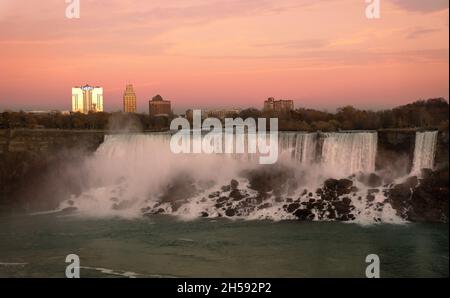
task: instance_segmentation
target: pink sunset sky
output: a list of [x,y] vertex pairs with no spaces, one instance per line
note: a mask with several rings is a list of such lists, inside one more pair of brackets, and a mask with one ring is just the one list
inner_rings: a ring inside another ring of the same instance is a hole
[[367,19],[365,15],[366,0],[142,0],[81,0],[81,19],[69,19],[65,18],[66,0],[0,0],[0,109],[54,109],[69,110],[71,102],[71,87],[86,83],[103,86],[105,109],[109,111],[120,110],[124,85],[132,82],[138,97],[138,106],[141,111],[146,111],[149,99],[157,93],[171,101],[176,113],[191,107],[205,108],[218,107],[261,107],[267,97],[293,99],[296,107],[310,107],[332,111],[337,107],[349,104],[362,108],[385,108],[407,103],[421,98],[442,97],[449,98],[449,17],[448,0],[381,0],[381,19]]

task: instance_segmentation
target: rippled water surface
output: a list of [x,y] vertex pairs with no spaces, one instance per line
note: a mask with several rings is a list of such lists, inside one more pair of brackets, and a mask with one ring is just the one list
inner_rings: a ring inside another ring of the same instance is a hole
[[366,226],[334,222],[262,221],[239,221],[202,219],[185,222],[169,216],[157,216],[149,218],[128,220],[122,219],[89,219],[72,216],[46,215],[8,217],[0,218],[0,277],[64,277],[66,255],[74,253],[81,257],[81,277],[278,277],[365,277],[365,257],[369,254],[378,254],[381,260],[381,275],[385,277],[448,277],[449,264],[448,235],[448,224],[411,224],[397,225],[381,224]]

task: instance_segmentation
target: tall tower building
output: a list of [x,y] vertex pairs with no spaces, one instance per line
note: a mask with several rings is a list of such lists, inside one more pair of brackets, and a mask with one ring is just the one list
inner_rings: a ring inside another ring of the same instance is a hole
[[78,87],[72,87],[72,112],[80,112],[86,114],[90,112],[103,112],[103,87],[95,87],[88,85]]
[[136,113],[137,109],[137,102],[136,95],[133,89],[133,84],[129,84],[127,85],[123,95],[123,111],[126,113]]

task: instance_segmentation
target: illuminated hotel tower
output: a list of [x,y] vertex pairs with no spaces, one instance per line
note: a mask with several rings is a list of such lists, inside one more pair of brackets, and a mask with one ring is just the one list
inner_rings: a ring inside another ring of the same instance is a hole
[[133,85],[129,84],[127,85],[123,95],[123,111],[126,113],[136,113],[137,109],[136,99],[136,95],[133,89]]
[[95,87],[86,85],[79,87],[72,87],[72,112],[80,112],[86,114],[90,112],[103,112],[103,87]]

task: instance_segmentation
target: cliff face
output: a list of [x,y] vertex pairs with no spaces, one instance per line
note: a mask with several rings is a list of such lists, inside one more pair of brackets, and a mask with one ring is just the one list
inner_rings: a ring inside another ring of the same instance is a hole
[[[57,196],[69,191],[77,191],[72,189],[70,181],[61,181],[69,178],[65,175],[60,177],[58,173],[81,161],[83,157],[95,151],[104,140],[104,132],[100,131],[50,130],[0,130],[0,213],[3,205],[8,205],[8,210],[12,211],[16,208],[22,208],[28,205],[30,209],[51,207]],[[43,195],[47,198],[39,198]]]
[[89,151],[95,151],[96,149],[103,141],[105,133],[103,131],[75,130],[53,130],[11,129],[6,129],[4,130],[0,130],[0,154],[23,153],[40,154],[47,155],[63,149],[70,149],[78,147],[83,148]]
[[405,175],[411,171],[414,153],[415,139],[416,132],[412,130],[405,131],[393,130],[386,130],[384,131],[378,131],[378,144],[376,162],[376,170],[382,170],[399,175]]
[[448,167],[449,163],[449,135],[448,131],[444,131],[446,132],[440,132],[438,135],[438,139],[437,148],[436,152],[435,163],[437,167]]
[[[406,175],[411,171],[414,155],[415,142],[416,134],[416,130],[380,130],[378,133],[378,143],[376,163],[376,169],[392,172],[401,175]],[[437,168],[448,166],[449,142],[448,132],[439,132],[435,160],[435,165]]]

